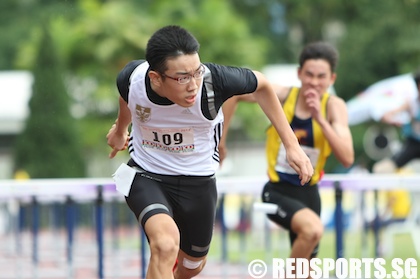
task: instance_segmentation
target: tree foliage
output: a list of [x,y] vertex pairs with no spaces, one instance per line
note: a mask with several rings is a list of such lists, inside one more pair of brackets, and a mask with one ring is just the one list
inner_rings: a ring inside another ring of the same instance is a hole
[[[300,52],[306,43],[317,40],[326,40],[336,45],[340,53],[338,76],[335,86],[338,95],[347,100],[374,82],[395,75],[412,71],[420,66],[420,25],[418,18],[420,11],[420,0],[381,1],[365,0],[317,0],[307,1],[285,0],[217,0],[211,1],[189,0],[180,1],[164,0],[140,0],[136,1],[110,0],[33,0],[29,1],[15,0],[2,0],[0,6],[0,30],[2,37],[0,48],[3,54],[0,58],[0,69],[32,69],[36,60],[39,37],[39,18],[46,14],[50,16],[49,26],[54,43],[66,69],[65,86],[72,98],[71,111],[82,120],[83,147],[90,152],[99,149],[101,153],[107,147],[104,138],[110,122],[115,117],[117,109],[115,79],[117,72],[131,59],[143,58],[147,41],[151,34],[161,26],[171,24],[181,25],[192,31],[201,43],[200,59],[224,64],[243,66],[259,69],[266,64],[287,63],[296,63]],[[265,137],[260,124],[265,120],[260,110],[256,106],[241,105],[237,114],[241,138],[261,140]],[[363,135],[364,128],[356,127],[353,136],[359,138]],[[362,150],[361,146],[355,146],[357,150]]]
[[420,25],[418,18],[420,9],[418,1],[385,1],[379,5],[373,1],[363,1],[365,5],[358,5],[350,2],[346,5],[352,12],[353,18],[347,26],[345,35],[340,42],[339,47],[341,58],[336,85],[340,93],[345,99],[349,99],[374,82],[393,76],[415,71],[420,65]]
[[83,177],[85,173],[84,161],[81,155],[81,145],[80,136],[76,131],[75,122],[69,112],[69,97],[63,82],[63,72],[58,59],[55,53],[55,49],[46,27],[42,33],[36,60],[33,71],[34,76],[33,93],[29,103],[30,113],[30,117],[27,119],[26,126],[23,132],[18,138],[15,150],[16,154],[15,161],[15,169],[23,169],[29,173],[30,177],[35,178]]

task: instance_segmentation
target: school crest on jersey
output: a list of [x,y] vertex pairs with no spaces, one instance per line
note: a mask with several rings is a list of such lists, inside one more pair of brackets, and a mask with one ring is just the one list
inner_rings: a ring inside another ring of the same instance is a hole
[[151,108],[143,107],[139,105],[136,105],[136,113],[137,117],[140,121],[145,123],[146,122],[150,121],[151,117]]

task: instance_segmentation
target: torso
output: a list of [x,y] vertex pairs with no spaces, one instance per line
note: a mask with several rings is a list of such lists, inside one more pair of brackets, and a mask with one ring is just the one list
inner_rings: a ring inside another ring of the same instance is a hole
[[[172,103],[168,100],[158,96],[151,88],[147,73],[149,66],[146,61],[138,64],[128,77],[126,71],[124,76],[119,77],[119,87],[121,96],[128,102],[128,106],[132,114],[132,128],[129,146],[130,156],[138,165],[149,172],[170,175],[208,176],[214,174],[219,165],[218,145],[222,134],[223,114],[220,108],[224,101],[238,92],[247,93],[255,91],[256,87],[256,79],[254,74],[249,70],[237,68],[229,68],[212,64],[207,65],[203,82],[198,91],[197,100],[193,106],[186,108]],[[130,82],[125,93],[124,81]]]
[[[306,110],[304,110],[302,104],[299,107],[299,88],[292,88],[286,99],[283,101],[283,108],[287,118],[301,146],[309,157],[314,168],[315,173],[309,185],[314,185],[319,181],[326,159],[331,152],[330,147],[323,134],[317,122],[312,119]],[[299,177],[287,162],[285,150],[278,135],[272,126],[267,132],[267,149],[270,180],[274,182],[279,181],[285,181],[295,185],[300,185]],[[327,111],[327,107],[329,95],[325,93],[322,98],[321,102],[322,112],[326,117]]]

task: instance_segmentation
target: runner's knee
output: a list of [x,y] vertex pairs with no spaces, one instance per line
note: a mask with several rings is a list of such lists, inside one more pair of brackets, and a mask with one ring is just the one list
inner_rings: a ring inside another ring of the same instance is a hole
[[307,241],[308,241],[312,243],[318,243],[320,240],[323,234],[323,228],[322,224],[314,223],[313,225],[307,226],[301,230],[298,234],[299,235]]
[[160,256],[161,257],[171,257],[171,258],[177,255],[179,249],[179,245],[175,238],[169,235],[161,235],[158,237],[152,238],[148,241],[150,241],[150,248],[152,252]]
[[320,240],[323,234],[324,229],[323,226],[322,222],[320,218],[314,215],[315,216],[305,216],[305,218],[301,218],[304,213],[302,210],[301,215],[294,225],[295,230],[294,230],[297,235],[302,238],[306,241],[313,243],[318,243]]

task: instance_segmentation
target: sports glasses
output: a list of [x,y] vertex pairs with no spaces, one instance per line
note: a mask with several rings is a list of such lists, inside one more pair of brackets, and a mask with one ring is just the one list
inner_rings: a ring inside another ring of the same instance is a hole
[[186,84],[190,82],[192,77],[195,79],[201,79],[203,76],[205,72],[205,69],[203,64],[201,64],[198,70],[192,74],[186,74],[180,77],[172,77],[162,73],[159,73],[163,76],[171,79],[176,81],[180,84]]

